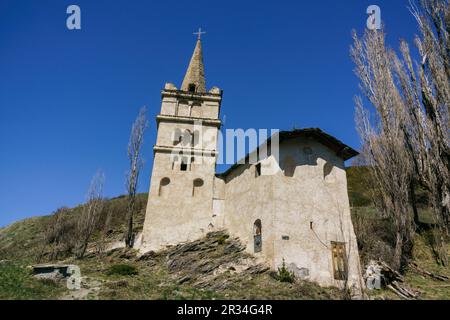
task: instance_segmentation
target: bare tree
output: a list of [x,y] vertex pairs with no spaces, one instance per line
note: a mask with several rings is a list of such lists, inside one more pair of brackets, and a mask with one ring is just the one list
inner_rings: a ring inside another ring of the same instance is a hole
[[67,207],[61,207],[54,212],[50,217],[44,233],[44,240],[42,243],[42,248],[38,257],[38,261],[40,261],[45,257],[49,260],[56,260],[62,255],[68,254],[72,251],[74,244],[74,224],[72,220],[68,218],[69,210]]
[[411,148],[417,160],[416,168],[421,184],[430,194],[430,203],[433,210],[433,216],[436,227],[434,234],[436,254],[443,265],[448,265],[445,239],[448,235],[450,226],[450,151],[449,135],[450,81],[450,8],[448,0],[421,0],[421,11],[411,2],[411,10],[418,23],[421,36],[417,36],[415,40],[421,60],[416,72],[413,68],[407,44],[403,42],[401,48],[407,71],[402,72],[400,61],[396,63],[396,69],[407,97],[414,102],[410,116],[418,125],[411,140],[420,146],[417,148]]
[[390,53],[385,47],[383,31],[375,32],[367,31],[361,41],[354,33],[354,44],[351,49],[352,57],[356,65],[356,73],[360,79],[363,93],[374,107],[376,111],[375,115],[371,118],[368,111],[364,108],[362,99],[358,97],[355,99],[356,107],[356,123],[363,145],[362,155],[367,163],[371,168],[370,172],[372,177],[374,204],[384,216],[391,218],[396,228],[396,239],[393,262],[397,270],[404,264],[403,257],[409,257],[411,253],[413,236],[413,228],[409,203],[409,183],[411,175],[411,168],[405,146],[405,137],[401,129],[401,100],[394,81],[394,77],[390,65]]
[[361,101],[357,99],[357,125],[360,135],[363,139],[363,145],[362,156],[366,158],[367,163],[371,167],[370,174],[372,178],[372,195],[375,205],[384,217],[388,217],[395,225],[395,237],[394,254],[392,259],[394,268],[398,269],[407,263],[406,259],[411,257],[414,232],[413,217],[409,199],[409,182],[411,174],[411,170],[404,146],[402,136],[397,130],[386,133],[381,132],[377,132],[372,128],[363,124],[369,125],[367,121],[362,121],[364,118]]
[[78,259],[82,259],[83,258],[90,240],[96,229],[96,225],[104,204],[103,191],[105,177],[101,169],[93,176],[87,195],[87,203],[83,207],[82,213],[77,225],[76,246],[75,254]]
[[126,247],[130,248],[134,245],[133,222],[133,218],[136,202],[136,196],[139,176],[143,163],[141,156],[141,149],[143,142],[145,129],[149,126],[146,117],[146,108],[142,107],[132,127],[128,147],[128,157],[130,168],[127,174],[126,181],[126,185],[128,197],[127,210],[127,229],[125,237],[125,243]]
[[407,43],[402,40],[400,46],[401,58],[392,50],[386,48],[384,30],[366,31],[361,40],[354,33],[354,44],[351,49],[351,54],[356,66],[355,71],[360,80],[362,93],[375,109],[375,114],[370,118],[370,111],[365,108],[361,98],[356,98],[356,117],[357,127],[363,143],[363,156],[371,168],[375,199],[375,203],[385,214],[393,219],[397,229],[396,257],[398,262],[396,267],[400,267],[400,259],[410,254],[412,247],[413,220],[418,224],[418,217],[414,191],[416,185],[420,185],[428,191],[437,229],[436,243],[438,248],[437,252],[441,263],[446,264],[446,254],[443,250],[444,237],[448,234],[450,195],[448,113],[450,101],[449,72],[449,6],[447,0],[421,0],[421,11],[411,2],[411,10],[418,22],[421,34],[415,41],[421,61],[414,66]]

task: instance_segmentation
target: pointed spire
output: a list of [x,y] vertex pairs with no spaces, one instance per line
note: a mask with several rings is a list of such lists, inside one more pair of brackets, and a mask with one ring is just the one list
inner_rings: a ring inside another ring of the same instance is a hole
[[189,91],[199,93],[206,93],[206,86],[205,81],[202,48],[201,44],[200,33],[191,59],[180,90]]

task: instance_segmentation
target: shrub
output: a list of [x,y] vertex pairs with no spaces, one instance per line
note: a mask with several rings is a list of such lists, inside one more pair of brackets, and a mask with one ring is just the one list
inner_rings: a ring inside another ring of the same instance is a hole
[[127,276],[136,275],[139,273],[138,272],[137,268],[131,265],[123,264],[116,264],[111,266],[110,266],[108,270],[107,271],[107,275],[118,275]]
[[280,281],[281,282],[286,282],[291,283],[295,282],[295,275],[294,273],[289,271],[286,267],[285,261],[284,258],[281,267],[278,268],[278,271],[276,275],[275,276],[276,280]]
[[366,265],[371,260],[382,260],[388,264],[393,265],[394,249],[396,240],[395,235],[396,232],[394,223],[390,219],[384,218],[379,214],[375,208],[369,207],[365,208],[352,208],[352,219],[357,239],[359,254],[363,265]]
[[120,281],[115,281],[107,283],[106,282],[106,287],[110,289],[116,289],[125,288],[129,286],[129,284],[127,280],[118,280]]
[[218,239],[218,244],[221,245],[225,244],[225,243],[229,236],[227,235],[221,235]]

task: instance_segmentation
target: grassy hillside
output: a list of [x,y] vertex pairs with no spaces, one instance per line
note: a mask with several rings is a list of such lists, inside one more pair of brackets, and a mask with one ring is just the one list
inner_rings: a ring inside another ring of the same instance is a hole
[[[371,260],[380,259],[390,264],[395,243],[394,232],[394,224],[388,219],[381,217],[375,208],[371,206],[371,195],[367,189],[368,175],[368,167],[349,167],[347,172],[349,199],[352,207],[352,220],[357,238],[360,256],[362,265],[366,265]],[[420,299],[450,299],[450,283],[436,280],[430,277],[419,274],[413,270],[407,269],[404,274],[407,285],[420,292]],[[450,277],[450,268],[439,265],[436,260],[432,248],[432,231],[425,229],[416,234],[414,251],[413,253],[415,262],[422,268],[434,273]],[[425,191],[418,187],[416,194],[420,223],[424,226],[431,224],[431,214],[427,206],[427,197]],[[380,291],[371,291],[370,293],[374,298],[399,299],[396,295],[389,291],[382,290]],[[450,255],[450,244],[447,244],[447,251]]]
[[[44,254],[50,250],[45,242],[45,233],[52,224],[52,218],[50,214],[49,216],[35,217],[22,220],[0,229],[0,260],[5,259],[24,259],[30,261],[36,261],[38,257]],[[96,227],[97,231],[93,238],[93,246],[100,237],[105,241],[110,241],[121,240],[126,228],[126,219],[125,215],[127,203],[125,196],[120,196],[106,201]],[[135,233],[142,230],[148,193],[137,194],[136,210],[134,218],[135,224]],[[64,218],[69,229],[74,228],[82,212],[82,205],[65,210]]]
[[28,270],[24,264],[19,261],[0,261],[0,300],[5,299],[20,299],[24,300],[29,299],[58,299],[65,291],[64,287],[60,284],[50,281],[45,281],[34,279],[31,275],[30,270]]
[[0,263],[0,299],[173,299],[343,299],[343,292],[335,288],[324,288],[312,283],[301,281],[289,283],[276,280],[276,274],[257,262],[255,258],[243,252],[244,249],[237,239],[232,239],[224,232],[216,232],[194,242],[173,247],[161,252],[153,253],[138,257],[134,249],[117,249],[101,254],[88,254],[83,260],[66,259],[63,263],[74,263],[80,266],[83,276],[82,289],[78,291],[68,291],[60,284],[56,284],[50,281],[39,281],[32,278],[24,263],[8,261]]
[[[249,256],[243,253],[237,240],[219,234],[182,246],[178,246],[166,251],[139,260],[133,250],[118,249],[108,252],[99,253],[100,244],[122,240],[125,229],[126,197],[119,197],[107,200],[96,226],[96,231],[89,248],[91,253],[83,260],[74,260],[69,249],[57,255],[56,260],[78,264],[85,278],[82,291],[69,292],[60,284],[39,281],[32,278],[26,266],[38,261],[43,262],[51,259],[54,250],[46,237],[46,232],[52,224],[52,216],[29,218],[0,229],[0,299],[207,299],[216,298],[235,299],[266,298],[283,299],[339,299],[344,297],[338,289],[323,288],[311,283],[299,281],[293,284],[278,282],[270,271],[261,269]],[[391,236],[392,223],[380,217],[374,208],[370,207],[370,197],[364,182],[367,178],[367,169],[354,167],[347,170],[350,201],[352,205],[352,216],[363,265],[371,259],[381,258],[388,262],[393,249],[393,240]],[[405,277],[409,286],[419,290],[423,299],[450,299],[450,283],[438,281],[418,274],[411,270],[406,270]],[[450,276],[450,270],[436,264],[430,245],[429,236],[423,232],[416,238],[415,259],[421,267],[433,272]],[[135,232],[142,230],[147,194],[139,194],[135,216]],[[82,211],[82,206],[64,210],[64,219],[69,232],[75,225]],[[397,299],[396,295],[386,291],[376,291],[369,294],[374,298]],[[421,207],[421,216],[426,220],[426,207]],[[122,270],[135,271],[128,274]]]
[[[270,299],[335,299],[340,297],[340,293],[337,289],[327,288],[322,288],[314,284],[299,281],[293,284],[280,282],[274,279],[273,274],[263,265],[258,264],[254,258],[243,252],[243,248],[237,239],[230,238],[224,232],[212,233],[202,239],[183,245],[179,245],[161,252],[137,258],[134,251],[119,249],[110,253],[106,256],[93,255],[83,260],[81,266],[91,278],[100,279],[102,286],[98,293],[97,297],[101,299]],[[112,266],[130,266],[138,271],[136,275],[124,275],[119,272],[111,272]]]

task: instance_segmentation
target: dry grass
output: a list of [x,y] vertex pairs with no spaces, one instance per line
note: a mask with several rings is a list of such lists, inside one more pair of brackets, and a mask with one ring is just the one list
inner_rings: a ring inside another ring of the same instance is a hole
[[[136,260],[133,251],[116,251],[109,254],[90,254],[84,259],[78,260],[68,257],[65,262],[73,262],[81,267],[82,275],[92,281],[101,283],[99,292],[83,297],[89,299],[122,299],[339,299],[344,298],[339,290],[331,288],[322,288],[313,283],[298,281],[292,284],[279,282],[268,271],[260,274],[237,273],[231,270],[215,276],[209,276],[205,285],[199,285],[195,279],[179,281],[190,272],[189,266],[201,266],[207,262],[213,265],[218,263],[218,259],[235,259],[242,254],[234,251],[228,258],[224,256],[224,249],[233,240],[223,235],[218,235],[216,247],[208,249],[198,256],[188,254],[184,259],[190,263],[175,270],[168,267],[167,255],[163,254],[153,259],[145,261]],[[14,282],[18,286],[0,285],[0,297],[4,299],[55,299],[68,293],[31,279],[24,266],[32,264],[42,250],[42,242],[50,217],[46,216],[26,219],[0,230],[0,260],[7,259],[14,262],[14,267],[7,272],[3,270],[3,279],[17,279],[15,280],[3,280],[3,284],[10,284]],[[352,215],[358,239],[363,264],[373,258],[388,256],[392,246],[388,223],[379,217],[374,209],[369,207],[362,207],[352,211]],[[126,197],[119,197],[107,201],[100,222],[98,231],[93,238],[92,246],[99,241],[101,235],[107,233],[108,240],[121,239],[125,231],[125,219]],[[408,270],[405,275],[408,284],[422,292],[420,299],[450,299],[450,283],[437,281]],[[426,233],[418,236],[414,253],[416,262],[423,268],[429,271],[450,276],[450,271],[436,264]],[[128,264],[140,270],[137,275],[108,275],[109,267],[117,264]],[[143,225],[145,205],[147,194],[140,194],[139,199],[140,203],[136,218],[135,230],[140,231]],[[369,292],[373,298],[399,299],[395,294],[383,290]],[[80,207],[69,209],[70,219],[76,219],[80,212]],[[426,222],[428,215],[427,209],[421,212],[421,219]],[[354,195],[358,196],[359,185],[352,188]],[[192,272],[198,277],[202,277],[201,273]]]

